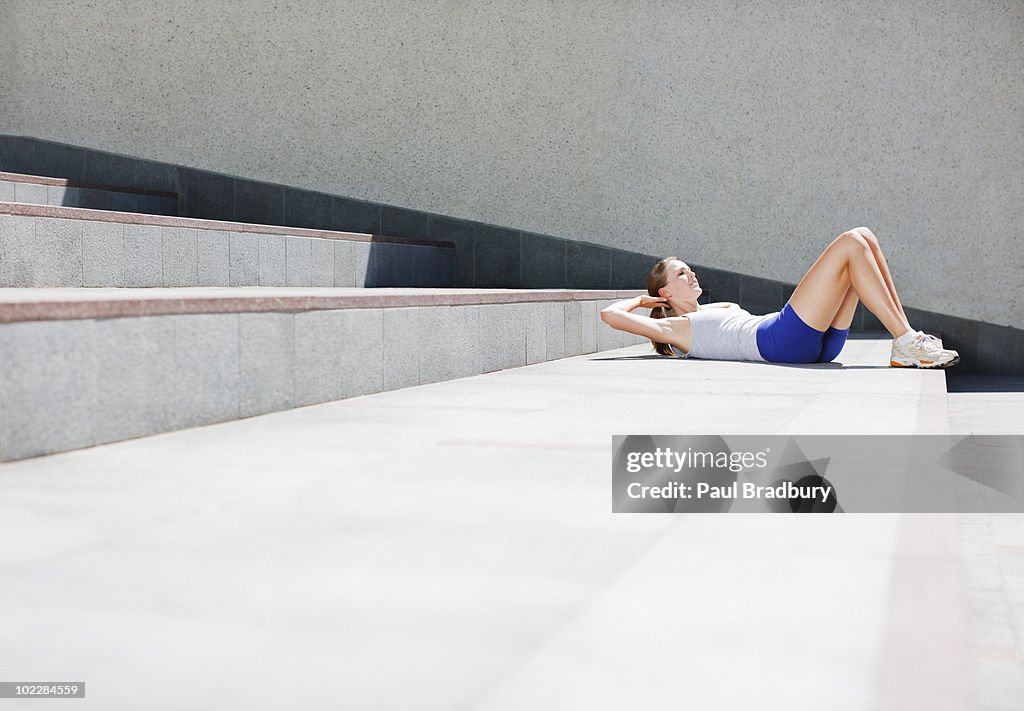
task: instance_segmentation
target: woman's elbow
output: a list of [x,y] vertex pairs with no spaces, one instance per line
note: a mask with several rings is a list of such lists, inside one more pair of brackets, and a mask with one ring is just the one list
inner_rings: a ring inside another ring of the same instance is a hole
[[610,327],[617,330],[627,330],[627,320],[622,318],[622,313],[615,310],[609,310],[607,311],[602,311],[600,315],[603,322]]

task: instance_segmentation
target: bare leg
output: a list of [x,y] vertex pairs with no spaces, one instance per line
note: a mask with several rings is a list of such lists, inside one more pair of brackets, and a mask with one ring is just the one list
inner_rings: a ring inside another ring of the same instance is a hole
[[[873,232],[868,227],[859,227],[852,230],[861,234],[867,241],[872,250],[874,257],[892,298],[900,312],[906,318],[901,302],[896,291],[890,271],[877,239]],[[845,298],[830,325],[834,329],[845,330],[849,328],[855,315],[856,309],[859,299],[852,285],[848,290]]]
[[803,321],[816,330],[825,331],[841,313],[846,318],[852,318],[847,292],[852,289],[869,310],[877,316],[893,337],[897,338],[911,329],[906,317],[890,292],[868,240],[858,231],[848,231],[838,236],[823,252],[801,280],[790,299],[790,305]]
[[892,298],[903,317],[906,321],[906,316],[899,298],[897,294],[887,262],[883,254],[876,236],[868,227],[860,227],[853,230],[861,234],[868,242],[870,248],[871,248],[884,280]]
[[850,286],[842,303],[832,320],[830,327],[840,330],[845,330],[850,328],[855,314],[859,298],[855,290]]

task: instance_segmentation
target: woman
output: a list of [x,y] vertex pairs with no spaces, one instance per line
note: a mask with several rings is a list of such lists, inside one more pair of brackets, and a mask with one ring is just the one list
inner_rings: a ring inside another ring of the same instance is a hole
[[[866,226],[842,233],[827,247],[800,282],[782,311],[756,317],[733,303],[723,302],[699,306],[697,300],[702,292],[693,270],[675,256],[661,260],[650,273],[647,285],[649,295],[620,301],[602,310],[602,320],[614,328],[650,338],[659,354],[712,359],[800,363],[831,362],[843,348],[859,298],[893,336],[890,365],[894,367],[945,368],[960,362],[958,352],[943,348],[940,339],[911,328],[896,292],[890,273],[876,237]],[[638,307],[652,308],[651,318],[631,313]]]

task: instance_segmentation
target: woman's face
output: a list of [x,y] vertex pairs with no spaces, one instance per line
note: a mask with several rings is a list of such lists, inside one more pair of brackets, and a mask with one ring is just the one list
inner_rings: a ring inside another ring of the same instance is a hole
[[679,260],[673,260],[668,264],[667,275],[667,282],[658,292],[671,300],[684,301],[696,301],[703,292],[694,273],[687,264]]

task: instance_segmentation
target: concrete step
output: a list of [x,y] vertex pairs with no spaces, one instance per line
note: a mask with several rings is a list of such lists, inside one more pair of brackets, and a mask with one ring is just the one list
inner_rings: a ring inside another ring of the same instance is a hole
[[0,202],[26,203],[44,205],[72,207],[161,215],[178,215],[178,194],[170,192],[85,183],[73,180],[0,171]]
[[454,243],[352,233],[60,207],[0,202],[0,287],[181,287],[200,286],[451,287],[454,279]]
[[0,289],[0,461],[12,460],[378,392],[520,366],[641,342],[640,338],[602,326],[598,312],[613,300],[635,296],[636,292],[554,290],[237,288],[119,289]]
[[[943,372],[887,369],[888,342],[851,339],[835,364],[800,367],[646,357],[650,349],[638,346],[358,398],[3,466],[0,539],[10,574],[0,596],[16,635],[39,642],[6,652],[9,664],[74,666],[87,680],[128,673],[140,689],[165,684],[169,669],[188,672],[207,706],[268,708],[267,699],[294,693],[294,680],[325,663],[348,670],[329,688],[303,686],[302,704],[321,708],[342,697],[354,708],[595,709],[649,708],[684,694],[690,708],[766,708],[829,709],[924,708],[894,693],[925,691],[929,698],[960,689],[969,666],[944,666],[960,648],[945,642],[965,620],[962,607],[943,610],[962,591],[933,584],[950,560],[932,554],[948,537],[911,536],[899,515],[773,516],[612,514],[610,493],[611,439],[613,434],[907,434],[919,432],[920,392],[943,381]],[[247,674],[266,682],[258,688],[227,688],[206,658],[235,659],[241,638],[248,647]],[[110,708],[138,706],[133,691],[111,685]],[[920,666],[902,684],[885,668],[901,656],[897,670]],[[204,634],[207,656],[194,662],[195,636]],[[180,708],[179,697],[152,707]],[[794,672],[807,692],[794,693]],[[393,684],[396,668],[407,683]]]

